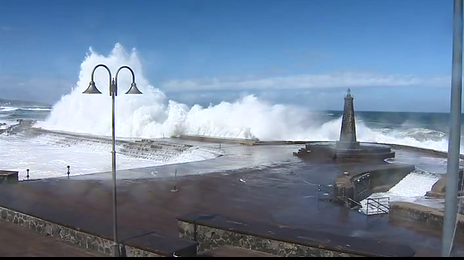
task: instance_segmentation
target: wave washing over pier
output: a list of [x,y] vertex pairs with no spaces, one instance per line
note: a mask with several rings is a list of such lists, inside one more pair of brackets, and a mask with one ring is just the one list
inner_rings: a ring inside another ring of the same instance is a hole
[[[19,170],[19,179],[26,179],[26,169],[30,170],[30,179],[61,177],[67,175],[67,166],[70,166],[70,175],[79,175],[111,170],[111,165],[107,162],[111,161],[109,151],[111,151],[111,140],[107,138],[86,137],[77,135],[39,131],[27,131],[16,133],[18,134],[0,136],[0,145],[10,152],[0,156],[6,169]],[[118,156],[117,165],[120,170],[161,165],[198,161],[214,158],[223,155],[223,151],[213,147],[202,147],[177,143],[167,140],[150,141],[146,140],[118,140],[116,148]]]
[[[136,81],[143,95],[118,95],[116,102],[116,134],[118,138],[118,170],[213,159],[224,154],[218,147],[209,148],[204,145],[194,145],[178,144],[168,137],[182,135],[195,135],[228,138],[256,139],[265,141],[272,140],[337,140],[342,116],[339,112],[314,112],[309,108],[280,104],[272,104],[253,95],[244,97],[234,102],[224,102],[206,107],[198,105],[188,106],[169,99],[163,91],[151,85],[143,73],[142,63],[136,51],[127,52],[120,44],[116,45],[110,54],[105,56],[90,49],[80,67],[79,78],[73,90],[51,107],[34,106],[30,107],[7,104],[0,105],[0,121],[7,124],[3,128],[16,123],[17,118],[37,120],[34,128],[45,130],[38,134],[24,134],[12,135],[5,132],[0,136],[0,143],[5,152],[0,155],[2,169],[19,170],[21,179],[25,179],[26,169],[30,169],[30,178],[44,178],[65,176],[67,165],[71,166],[71,174],[76,175],[110,171],[110,143],[108,138],[111,132],[111,100],[107,94],[108,76],[105,71],[96,70],[95,81],[104,95],[83,95],[82,93],[87,87],[93,67],[100,63],[107,64],[112,71],[123,65],[130,65],[136,73]],[[388,143],[406,145],[443,151],[447,150],[447,114],[439,114],[364,112],[357,112],[357,135],[359,141]],[[424,187],[416,193],[399,195],[397,198],[421,196],[422,191],[429,189],[438,176],[446,171],[446,160],[433,158],[421,158],[420,162],[426,166],[423,171],[413,173],[401,182],[415,182],[414,176],[421,179]],[[130,73],[121,73],[119,86],[130,86]],[[156,140],[155,144],[135,142],[143,139]],[[398,188],[390,191],[395,194],[403,190]],[[417,162],[417,158],[408,158]],[[401,156],[407,161],[408,157]]]
[[[338,138],[340,125],[340,113],[317,113],[310,110],[311,108],[269,103],[252,95],[244,97],[234,102],[224,102],[206,107],[195,105],[190,107],[169,99],[162,90],[151,85],[143,73],[144,69],[136,51],[128,52],[118,43],[109,55],[105,56],[90,50],[82,64],[78,82],[71,92],[54,105],[46,119],[36,126],[47,129],[108,136],[111,132],[110,116],[111,100],[107,95],[108,77],[105,71],[96,70],[95,81],[105,95],[83,95],[82,92],[87,88],[92,70],[96,64],[103,63],[113,70],[122,65],[130,65],[136,73],[136,81],[143,95],[118,95],[116,103],[116,135],[120,137],[157,138],[179,135],[197,135],[230,138],[256,138],[264,141],[271,140],[334,140]],[[378,114],[357,114],[358,137],[360,141],[394,143],[441,150],[447,150],[446,125],[447,115],[427,115],[403,113],[384,113],[372,112]],[[130,74],[122,72],[119,78],[119,87],[130,86]]]

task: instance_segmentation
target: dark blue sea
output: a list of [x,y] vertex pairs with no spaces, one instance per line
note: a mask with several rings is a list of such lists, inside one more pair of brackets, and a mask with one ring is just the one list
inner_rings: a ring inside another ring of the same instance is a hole
[[[408,145],[446,151],[448,144],[447,139],[450,125],[448,113],[428,113],[406,112],[380,112],[356,111],[355,113],[357,124],[357,133],[359,141],[367,141],[393,143]],[[313,140],[336,140],[338,137],[342,113],[341,111],[319,111],[317,112],[311,112],[311,126],[308,130],[302,129],[297,131],[308,133],[302,138]],[[46,120],[52,110],[51,106],[43,105],[35,105],[4,103],[0,104],[0,123],[4,123],[8,125],[15,124],[17,119],[30,119],[40,121]],[[250,127],[249,132],[259,139],[260,132]],[[197,129],[192,130],[186,129],[186,134],[203,134]],[[286,131],[290,133],[294,130],[290,127],[287,129],[269,129],[269,131]],[[224,118],[211,118],[208,122],[214,129],[214,120],[224,120]],[[209,132],[205,131],[205,135],[215,135],[216,133],[212,131]],[[285,133],[276,136],[280,139],[286,138]],[[296,139],[295,135],[289,135],[287,139]],[[221,135],[221,137],[241,137],[239,136],[227,136]],[[171,133],[163,133],[163,136],[167,136]],[[222,134],[226,131],[216,131]],[[252,127],[254,123],[250,121]]]

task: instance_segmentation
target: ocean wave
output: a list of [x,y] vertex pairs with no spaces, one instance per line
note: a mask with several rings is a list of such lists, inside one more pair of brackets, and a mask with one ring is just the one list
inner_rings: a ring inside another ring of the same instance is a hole
[[0,107],[0,112],[4,112],[19,111],[51,111],[51,108],[37,107],[17,107],[3,106],[5,107]]
[[43,120],[47,117],[51,110],[51,108],[41,107],[31,107],[17,106],[19,107],[11,106],[0,106],[0,123],[5,123],[8,125],[16,124],[18,119],[42,120]]
[[[341,121],[341,117],[322,122],[306,108],[277,104],[271,104],[252,95],[243,97],[234,102],[224,102],[206,107],[195,105],[191,107],[168,99],[162,91],[151,86],[143,74],[144,70],[136,51],[129,53],[118,43],[108,56],[101,55],[91,50],[81,65],[80,76],[75,88],[54,105],[46,120],[37,125],[46,129],[100,135],[111,135],[111,99],[107,94],[108,76],[104,71],[95,73],[95,83],[104,94],[100,95],[83,95],[82,92],[87,88],[93,68],[97,64],[104,63],[114,72],[120,65],[128,65],[136,71],[137,84],[144,95],[118,95],[116,103],[116,135],[123,137],[143,137],[150,138],[185,134],[232,138],[256,138],[262,140],[335,140],[339,138]],[[442,151],[447,151],[447,138],[441,133],[426,129],[393,129],[389,131],[367,127],[368,123],[359,117],[357,127],[358,140],[362,141],[390,143],[429,148]],[[118,84],[122,91],[131,84],[130,73],[121,73]]]
[[396,129],[388,128],[390,129],[385,129],[381,130],[383,133],[392,135],[397,137],[398,138],[411,138],[418,141],[430,141],[428,140],[436,141],[440,141],[446,139],[447,135],[447,134],[441,131],[434,130],[425,128],[418,128],[400,129]]
[[0,112],[7,112],[14,111],[20,108],[14,107],[10,107],[6,106],[4,107],[0,107]]
[[446,133],[439,131],[430,129],[420,128],[411,128],[413,129],[408,129],[402,133],[401,132],[401,136],[415,138],[415,139],[420,141],[427,140],[443,140],[447,135]]

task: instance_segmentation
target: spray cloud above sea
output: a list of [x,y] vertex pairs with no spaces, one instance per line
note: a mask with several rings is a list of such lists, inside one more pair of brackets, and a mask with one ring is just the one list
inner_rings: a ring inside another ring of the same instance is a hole
[[[109,136],[111,132],[111,99],[108,93],[109,87],[109,74],[101,67],[95,73],[95,83],[103,95],[86,95],[82,93],[88,86],[93,68],[98,64],[102,63],[107,65],[114,74],[121,65],[128,65],[135,71],[137,85],[144,95],[124,95],[125,91],[131,86],[131,76],[128,70],[121,70],[118,80],[119,93],[116,99],[116,136],[121,137],[142,137],[147,138],[166,137],[183,134],[190,135],[199,135],[230,138],[256,138],[262,140],[334,140],[338,139],[340,129],[341,119],[332,120],[322,124],[311,118],[308,108],[276,104],[271,104],[252,95],[243,97],[233,103],[227,102],[222,102],[214,106],[204,107],[197,105],[191,107],[168,99],[164,93],[150,84],[143,74],[142,65],[136,51],[127,52],[120,44],[116,44],[114,48],[108,56],[101,55],[91,49],[81,65],[78,82],[71,92],[60,99],[53,107],[47,119],[37,125],[46,129]],[[441,150],[447,150],[447,138],[424,140],[420,140],[394,132],[386,133],[366,127],[362,122],[358,122],[357,127],[358,140],[363,141],[380,142],[402,144]],[[344,106],[341,99],[340,107]]]

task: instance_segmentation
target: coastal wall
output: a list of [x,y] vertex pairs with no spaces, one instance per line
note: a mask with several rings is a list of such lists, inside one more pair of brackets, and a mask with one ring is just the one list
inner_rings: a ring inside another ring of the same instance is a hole
[[[441,178],[432,186],[431,190],[426,193],[426,196],[430,197],[441,198],[445,198],[447,181],[447,175],[445,174],[441,176]],[[460,169],[458,175],[458,196],[462,196],[464,193],[463,181],[464,175],[464,169]]]
[[232,246],[283,257],[359,257],[363,256],[382,257],[412,257],[416,253],[413,249],[405,245],[395,244],[374,240],[340,236],[340,235],[316,231],[312,231],[267,225],[262,223],[241,222],[216,215],[189,214],[178,218],[179,234],[181,238],[188,239],[199,243],[198,252],[199,254],[225,246]]
[[390,164],[382,168],[375,169],[370,172],[370,177],[369,186],[373,193],[380,192],[386,192],[392,188],[397,184],[405,177],[410,173],[415,170],[415,165],[400,164],[396,165],[394,164]]
[[[58,239],[58,240],[70,243],[86,249],[100,252],[109,255],[113,255],[113,241],[102,237],[84,232],[80,230],[61,225],[32,216],[15,211],[0,206],[0,219],[4,220],[29,229],[46,236],[50,236]],[[153,257],[172,256],[172,252],[164,252],[140,248],[127,244],[123,246],[124,256],[131,257]],[[196,242],[191,244],[195,246],[187,249],[183,252],[176,252],[176,255],[184,256],[191,256],[196,255]]]
[[[205,136],[189,135],[179,135],[177,136],[172,136],[169,138],[175,139],[195,141],[203,142],[216,143],[242,144],[245,145],[294,145],[321,142],[319,141],[295,140],[293,141],[278,140],[270,141],[261,141],[258,139],[225,138]],[[375,143],[378,144],[388,145],[395,149],[405,149],[407,150],[425,153],[435,156],[446,158],[447,156],[447,152],[445,152],[429,149],[410,146],[397,144],[385,143]],[[108,137],[102,137],[90,135],[86,135],[80,134],[49,130],[37,128],[31,128],[31,131],[34,131],[38,133],[53,133],[57,134],[74,136],[83,138],[87,138],[99,140],[109,140]],[[460,158],[464,160],[464,155],[461,155]],[[118,142],[124,142],[124,140],[118,140]]]
[[[222,138],[205,136],[183,135],[178,136],[173,136],[170,138],[185,140],[197,141],[201,142],[222,143],[240,144],[249,145],[294,145],[312,143],[317,143],[321,141],[306,141],[302,140],[290,141],[281,140],[269,141],[261,141],[257,139],[250,139],[228,138]],[[377,144],[387,145],[394,149],[402,149],[424,153],[443,158],[447,158],[447,152],[417,147],[405,145],[386,143],[374,143]],[[464,155],[460,155],[460,159],[464,159]]]
[[0,170],[0,184],[13,184],[18,183],[18,176],[19,172],[17,171],[12,171]]
[[[425,206],[407,202],[391,202],[389,215],[391,220],[407,220],[418,221],[430,225],[434,227],[442,228],[444,220],[444,213],[440,210]],[[457,233],[464,233],[464,215],[458,215],[457,221]]]
[[[341,175],[334,180],[334,189],[335,199],[340,202],[344,203],[351,208],[356,206],[356,203],[368,197],[376,192],[386,192],[398,183],[398,182],[415,169],[415,165],[397,164],[375,164],[370,166],[370,169],[366,169],[347,171],[350,174]],[[349,198],[348,202],[345,198]]]
[[202,142],[213,143],[234,144],[250,145],[254,145],[258,140],[251,139],[231,138],[224,138],[216,137],[202,136],[184,135],[180,135],[178,136],[172,136],[171,138],[183,140],[193,141]]

